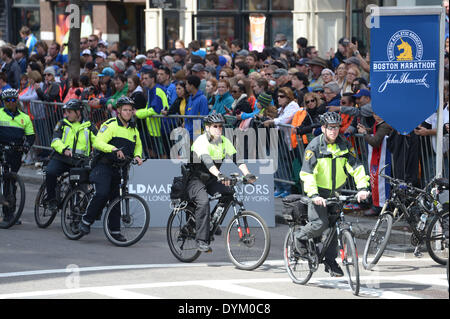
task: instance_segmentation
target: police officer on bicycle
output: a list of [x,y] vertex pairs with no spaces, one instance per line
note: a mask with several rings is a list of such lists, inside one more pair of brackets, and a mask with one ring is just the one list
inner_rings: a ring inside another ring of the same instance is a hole
[[204,121],[206,132],[197,138],[192,145],[192,161],[190,167],[192,174],[187,186],[187,192],[190,199],[196,203],[196,238],[198,250],[205,252],[211,251],[210,244],[210,208],[208,194],[212,195],[218,193],[232,196],[233,192],[230,187],[230,179],[220,172],[221,163],[225,158],[229,157],[233,158],[233,161],[239,168],[244,175],[247,181],[252,183],[257,179],[254,175],[250,173],[245,163],[241,160],[236,159],[236,150],[230,140],[222,135],[223,127],[225,120],[221,114],[212,113],[206,117]]
[[[369,177],[366,173],[363,165],[358,163],[354,149],[346,139],[339,135],[339,130],[342,120],[339,114],[335,112],[327,112],[321,115],[322,134],[314,138],[308,145],[305,151],[300,177],[303,183],[304,191],[312,200],[308,207],[308,223],[295,233],[297,250],[301,254],[305,252],[306,240],[318,237],[329,227],[328,214],[333,211],[333,207],[327,207],[326,198],[335,196],[335,192],[340,190],[344,186],[348,173],[353,177],[358,191],[357,196],[358,202],[366,199],[370,194],[367,190],[369,186]],[[331,276],[343,276],[342,270],[335,260],[337,256],[337,237],[335,236],[325,256],[325,271],[329,272]]]
[[[17,173],[21,166],[23,153],[27,153],[33,144],[35,139],[35,135],[32,123],[30,117],[19,109],[18,91],[15,89],[4,89],[1,94],[1,98],[4,104],[4,108],[0,108],[0,143],[8,144],[13,143],[16,145],[23,145],[23,151],[13,150],[9,151],[6,155],[6,160],[10,167],[12,172]],[[0,203],[8,206],[8,203],[0,193]],[[5,214],[5,218],[8,218],[8,214]]]
[[82,106],[82,102],[76,99],[70,99],[63,107],[65,118],[59,121],[55,127],[51,144],[54,151],[51,159],[46,168],[46,180],[47,200],[49,205],[49,209],[53,211],[57,209],[58,203],[56,197],[56,191],[57,177],[68,171],[76,164],[72,158],[74,153],[88,157],[90,155],[97,131],[96,127],[89,121],[83,119]]
[[[90,226],[97,218],[101,216],[102,211],[108,201],[113,199],[119,195],[120,187],[120,163],[124,161],[127,157],[133,157],[138,163],[138,165],[142,165],[142,145],[138,130],[136,123],[132,116],[135,114],[135,104],[133,100],[125,96],[118,99],[116,106],[118,112],[117,117],[110,119],[103,123],[97,135],[93,145],[96,153],[94,161],[93,169],[90,174],[90,180],[95,186],[95,193],[84,215],[80,224],[80,231],[85,235],[90,232]],[[120,210],[116,209],[111,215],[110,225],[111,229],[111,235],[118,241],[125,242],[126,238],[120,233]]]

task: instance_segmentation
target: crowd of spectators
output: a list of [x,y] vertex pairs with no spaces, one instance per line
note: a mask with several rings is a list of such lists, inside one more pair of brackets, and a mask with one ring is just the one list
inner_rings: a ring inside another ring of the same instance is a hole
[[[152,115],[206,115],[212,112],[233,116],[235,127],[245,130],[251,127],[279,127],[279,169],[274,177],[288,181],[289,153],[294,158],[299,156],[299,146],[304,147],[316,136],[320,134],[319,115],[329,111],[339,111],[343,119],[341,133],[349,138],[356,133],[370,133],[383,120],[373,113],[371,104],[369,56],[360,40],[343,38],[338,41],[336,50],[321,52],[305,38],[296,39],[296,49],[292,48],[283,34],[278,34],[273,45],[260,52],[247,50],[239,38],[228,43],[220,39],[204,49],[196,39],[186,46],[180,39],[174,48],[169,49],[153,48],[141,53],[133,46],[123,48],[119,42],[107,43],[95,34],[80,39],[80,56],[81,70],[79,76],[68,79],[68,59],[57,42],[38,41],[26,26],[20,30],[23,41],[16,45],[6,44],[0,48],[0,91],[10,87],[19,89],[25,111],[32,117],[40,142],[43,146],[51,134],[52,127],[45,127],[49,116],[49,106],[35,101],[54,102],[64,102],[74,98],[87,101],[90,119],[99,125],[104,119],[115,115],[115,102],[122,96],[132,97],[136,102],[138,119],[143,140],[148,141],[146,155],[150,157],[170,157],[170,130],[181,125],[189,131],[191,139],[199,131],[193,120],[189,118],[174,120],[170,119],[148,118]],[[410,135],[436,135],[435,120],[429,119]],[[277,182],[276,196],[286,197],[292,190],[289,184]],[[386,128],[386,123],[379,132],[395,136],[395,130]],[[447,36],[445,57],[446,75],[448,79],[448,40]],[[448,124],[448,98],[446,108]],[[294,125],[292,130],[284,125]],[[414,166],[411,170],[419,170]]]

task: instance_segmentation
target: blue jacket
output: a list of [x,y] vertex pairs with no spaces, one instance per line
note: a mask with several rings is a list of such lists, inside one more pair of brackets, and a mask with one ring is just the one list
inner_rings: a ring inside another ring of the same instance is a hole
[[[186,107],[185,115],[201,115],[205,116],[209,114],[208,102],[207,99],[201,90],[198,90],[195,96],[189,96]],[[189,131],[191,139],[193,139],[193,119],[185,119],[185,129]]]
[[229,92],[227,92],[223,95],[217,95],[216,98],[215,103],[210,113],[213,113],[215,110],[215,113],[219,113],[223,115],[227,113],[225,107],[231,109],[234,99]]

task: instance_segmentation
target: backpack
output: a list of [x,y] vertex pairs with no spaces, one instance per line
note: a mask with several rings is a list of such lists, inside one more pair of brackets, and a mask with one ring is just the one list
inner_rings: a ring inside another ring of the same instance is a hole
[[172,183],[170,196],[171,200],[175,200],[179,199],[183,201],[188,199],[187,187],[189,180],[191,176],[191,171],[188,167],[187,165],[183,164],[181,167],[181,171],[182,175],[174,177]]

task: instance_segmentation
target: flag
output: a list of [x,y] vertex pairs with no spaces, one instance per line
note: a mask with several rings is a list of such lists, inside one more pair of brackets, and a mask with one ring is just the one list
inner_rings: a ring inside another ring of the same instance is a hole
[[390,185],[386,179],[378,175],[380,169],[389,164],[384,170],[383,174],[391,176],[391,171],[392,167],[391,154],[387,147],[387,136],[385,136],[382,143],[379,147],[373,147],[370,145],[368,145],[368,161],[372,194],[373,205],[379,207],[383,207],[385,201],[389,198],[390,190]]

